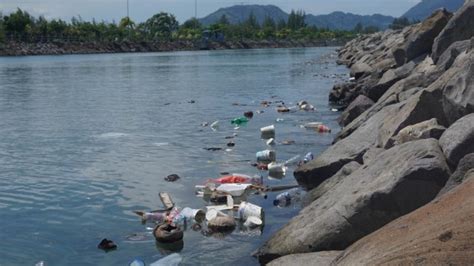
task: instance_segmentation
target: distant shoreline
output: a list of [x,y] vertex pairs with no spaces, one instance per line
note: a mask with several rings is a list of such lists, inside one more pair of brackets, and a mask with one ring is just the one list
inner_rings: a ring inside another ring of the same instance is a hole
[[41,55],[56,55],[79,54],[128,53],[153,52],[187,51],[208,50],[250,49],[269,48],[286,48],[309,47],[343,46],[349,39],[333,39],[331,40],[269,40],[255,41],[251,40],[216,42],[210,42],[204,46],[198,42],[192,41],[153,42],[132,42],[128,41],[114,42],[65,42],[57,41],[37,43],[13,42],[0,43],[0,56],[18,56]]

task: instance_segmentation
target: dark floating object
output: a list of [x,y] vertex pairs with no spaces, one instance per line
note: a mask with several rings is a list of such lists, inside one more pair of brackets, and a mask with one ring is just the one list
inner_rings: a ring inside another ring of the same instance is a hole
[[166,182],[167,181],[170,182],[174,182],[178,180],[179,178],[180,180],[180,176],[179,176],[176,174],[171,174],[164,178]]
[[208,148],[204,148],[205,150],[212,151],[218,151],[222,150],[222,148],[216,147],[212,147]]
[[154,230],[153,233],[157,241],[161,243],[173,243],[179,241],[183,239],[183,231],[178,227],[174,225],[170,224],[165,224],[157,226]]
[[252,111],[246,111],[248,112],[244,112],[244,115],[245,117],[250,119],[253,118],[253,114],[254,115]]
[[188,100],[188,103],[193,104],[197,101],[194,100],[190,100],[189,102]]
[[105,251],[109,251],[117,249],[117,245],[111,240],[105,238],[98,244],[98,248],[103,250]]
[[233,139],[235,137],[233,136],[226,136],[225,139]]
[[230,147],[234,147],[235,145],[235,143],[234,142],[231,142],[227,143],[227,146]]

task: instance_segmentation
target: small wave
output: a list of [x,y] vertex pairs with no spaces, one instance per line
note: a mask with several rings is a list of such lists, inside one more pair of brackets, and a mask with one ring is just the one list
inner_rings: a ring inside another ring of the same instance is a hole
[[104,133],[97,136],[99,138],[106,138],[104,139],[111,138],[119,138],[128,136],[130,135],[126,133],[114,132],[107,132],[109,133]]
[[157,143],[153,143],[153,145],[158,147],[162,146],[166,146],[170,144],[167,142],[159,142]]

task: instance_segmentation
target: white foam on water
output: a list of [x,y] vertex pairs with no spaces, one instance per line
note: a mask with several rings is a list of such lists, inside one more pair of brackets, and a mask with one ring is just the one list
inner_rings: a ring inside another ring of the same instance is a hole
[[114,132],[107,132],[109,133],[104,133],[97,136],[99,138],[107,139],[114,138],[119,138],[128,136],[130,135],[126,133]]

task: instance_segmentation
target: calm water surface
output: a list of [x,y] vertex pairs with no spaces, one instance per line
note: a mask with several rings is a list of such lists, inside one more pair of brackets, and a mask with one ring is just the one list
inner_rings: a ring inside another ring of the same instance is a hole
[[[334,65],[334,48],[309,48],[303,49],[249,50],[133,54],[52,56],[0,58],[0,240],[0,265],[33,265],[42,260],[47,265],[126,265],[137,256],[149,264],[170,253],[169,247],[157,246],[151,234],[151,224],[142,225],[132,210],[147,210],[161,208],[158,192],[167,190],[179,207],[203,208],[206,202],[194,196],[194,186],[211,177],[218,177],[220,172],[236,172],[250,175],[261,174],[247,162],[254,159],[256,151],[265,149],[266,145],[259,137],[259,127],[276,123],[278,140],[291,139],[296,141],[295,145],[275,147],[278,159],[282,160],[311,151],[316,155],[327,147],[333,138],[332,134],[323,135],[302,129],[299,124],[320,120],[336,130],[336,113],[331,112],[327,102],[328,92],[335,80],[334,75],[346,75],[346,68]],[[270,193],[268,199],[255,195],[248,200],[265,208],[265,227],[261,233],[236,231],[224,237],[208,236],[189,230],[185,232],[184,245],[180,251],[185,265],[254,265],[258,262],[249,255],[299,211],[299,207],[277,208],[271,205],[276,193]],[[273,106],[266,108],[260,106],[261,100],[282,100],[289,105],[303,99],[310,101],[319,111],[278,114]],[[235,131],[229,120],[248,110],[264,110],[245,126]],[[206,147],[225,147],[227,136],[237,131],[234,150],[212,152],[202,149]],[[96,247],[101,238],[113,239],[119,247],[116,251],[105,253]],[[278,185],[294,183],[291,167],[286,178],[280,181],[264,179],[267,185]],[[220,120],[220,129],[214,132],[200,123]],[[175,183],[164,182],[163,178],[173,172],[183,177]],[[142,234],[146,238],[136,242],[128,237],[134,234]],[[284,118],[282,122],[275,122],[275,118]]]

